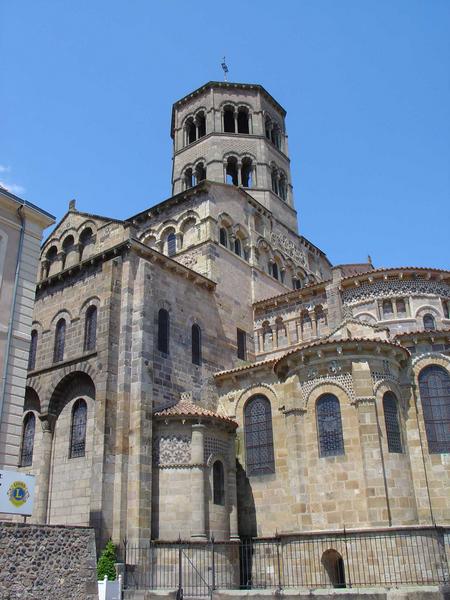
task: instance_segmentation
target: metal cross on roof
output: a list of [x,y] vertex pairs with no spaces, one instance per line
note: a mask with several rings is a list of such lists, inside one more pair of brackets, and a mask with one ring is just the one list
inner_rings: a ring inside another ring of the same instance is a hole
[[227,65],[226,62],[226,58],[224,55],[223,60],[223,61],[221,64],[222,70],[223,68],[224,76],[224,81],[227,81],[227,74],[229,70]]

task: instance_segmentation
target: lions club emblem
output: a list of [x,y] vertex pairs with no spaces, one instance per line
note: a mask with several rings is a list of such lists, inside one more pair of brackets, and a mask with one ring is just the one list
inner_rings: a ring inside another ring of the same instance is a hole
[[23,506],[26,502],[30,495],[26,484],[22,481],[14,481],[10,486],[7,493],[10,501],[15,507],[19,507]]

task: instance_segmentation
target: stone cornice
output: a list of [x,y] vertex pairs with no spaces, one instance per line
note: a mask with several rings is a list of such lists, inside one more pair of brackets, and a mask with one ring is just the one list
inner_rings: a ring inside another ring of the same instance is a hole
[[450,282],[450,271],[441,269],[421,267],[400,267],[396,268],[376,269],[341,279],[340,289],[345,289],[357,286],[363,283],[372,283],[378,280],[392,280],[396,275],[398,279],[413,280],[416,275],[425,276],[427,280],[436,280]]

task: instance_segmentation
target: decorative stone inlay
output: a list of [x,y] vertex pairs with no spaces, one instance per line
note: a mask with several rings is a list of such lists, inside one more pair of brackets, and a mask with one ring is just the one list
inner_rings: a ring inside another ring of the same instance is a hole
[[181,264],[189,268],[192,268],[197,262],[197,258],[191,254],[187,254],[187,255],[177,257],[176,260]]
[[334,360],[329,363],[328,370],[330,374],[335,375],[341,372],[342,370],[342,366],[338,363],[339,362]]
[[328,383],[335,384],[342,388],[344,388],[352,401],[354,400],[355,396],[354,392],[352,375],[348,373],[337,375],[331,375],[316,377],[303,383],[300,388],[304,405],[306,405],[306,402],[312,390],[319,385],[324,385]]
[[399,382],[399,378],[391,372],[386,372],[372,371],[371,374],[374,384],[380,381],[385,380],[389,380],[394,382],[398,384]]
[[162,435],[154,437],[153,446],[153,451],[152,455],[154,464],[160,466],[164,466],[185,464],[189,464],[191,459],[191,441],[188,436],[176,435]]
[[444,282],[427,280],[418,278],[414,280],[375,280],[373,283],[365,282],[356,287],[349,288],[342,291],[342,300],[344,304],[352,305],[365,300],[396,296],[405,296],[424,295],[428,294],[445,298],[450,298],[450,286]]
[[231,464],[232,459],[230,451],[230,446],[228,442],[214,438],[209,436],[205,436],[204,441],[204,459],[206,464],[211,455],[215,454],[219,454],[226,457],[228,463]]
[[297,263],[303,266],[306,266],[306,259],[304,251],[300,249],[294,241],[288,238],[288,236],[278,232],[271,232],[271,242],[283,252],[293,259]]

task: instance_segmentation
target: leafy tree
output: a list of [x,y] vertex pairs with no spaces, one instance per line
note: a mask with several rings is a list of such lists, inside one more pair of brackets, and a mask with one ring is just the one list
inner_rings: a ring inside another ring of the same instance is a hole
[[99,581],[104,579],[105,575],[107,576],[109,581],[112,581],[116,579],[116,575],[115,564],[117,562],[116,555],[116,547],[110,539],[107,543],[98,560],[97,565],[97,576]]

